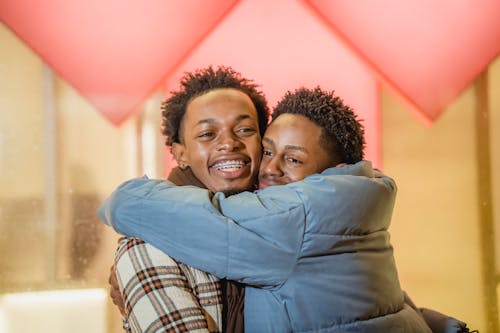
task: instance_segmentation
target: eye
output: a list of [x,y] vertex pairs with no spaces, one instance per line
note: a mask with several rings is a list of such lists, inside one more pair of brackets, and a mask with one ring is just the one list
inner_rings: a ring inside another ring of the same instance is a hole
[[236,132],[237,133],[241,135],[246,136],[254,134],[257,131],[254,128],[250,127],[241,127],[237,129]]
[[269,150],[263,149],[263,156],[268,157],[272,157],[272,152]]
[[288,163],[295,164],[302,164],[302,161],[299,160],[295,158],[291,157],[287,157],[286,159]]
[[215,136],[215,132],[211,131],[205,131],[201,132],[198,136],[197,134],[197,138],[204,139],[209,139]]

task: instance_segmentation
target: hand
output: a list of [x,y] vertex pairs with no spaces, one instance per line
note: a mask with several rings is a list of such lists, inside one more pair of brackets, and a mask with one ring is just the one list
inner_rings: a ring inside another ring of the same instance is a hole
[[118,282],[115,270],[115,266],[113,265],[110,269],[110,274],[108,280],[109,285],[110,283],[110,292],[109,294],[113,302],[118,308],[122,316],[125,318],[127,317],[125,309],[125,306],[123,298],[119,289]]

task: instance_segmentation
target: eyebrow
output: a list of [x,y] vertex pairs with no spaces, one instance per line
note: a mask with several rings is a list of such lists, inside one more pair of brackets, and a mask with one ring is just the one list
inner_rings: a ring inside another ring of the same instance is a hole
[[270,145],[271,145],[274,149],[275,145],[274,141],[266,137],[264,137],[263,136],[262,141]]
[[285,149],[288,150],[296,150],[304,152],[307,152],[307,148],[306,150],[305,148],[301,146],[289,145],[285,145]]
[[[285,145],[285,150],[294,150],[301,151],[306,153],[308,152],[307,149],[301,146],[291,145]],[[271,145],[274,149],[275,145],[274,141],[266,137],[265,137],[261,140],[264,142],[270,145]]]
[[[199,121],[198,121],[197,125],[204,124],[209,124],[216,123],[219,121],[215,118],[206,118],[208,119],[203,119]],[[242,115],[238,115],[234,120],[238,122],[241,121],[245,119],[249,119],[251,115],[243,114]]]

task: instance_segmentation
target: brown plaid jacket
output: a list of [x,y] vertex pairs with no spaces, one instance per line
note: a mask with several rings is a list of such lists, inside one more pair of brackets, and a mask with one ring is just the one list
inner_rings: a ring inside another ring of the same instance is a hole
[[124,329],[129,332],[169,332],[173,333],[184,332],[222,332],[222,295],[219,279],[211,275],[178,262],[156,248],[136,238],[123,238],[119,243],[115,256],[116,273],[120,290],[124,298],[127,316],[124,320]]

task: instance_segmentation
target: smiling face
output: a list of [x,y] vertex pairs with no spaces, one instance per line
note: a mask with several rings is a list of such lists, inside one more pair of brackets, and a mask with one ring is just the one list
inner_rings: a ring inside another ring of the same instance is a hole
[[298,181],[312,174],[321,172],[327,168],[335,166],[335,157],[322,146],[320,139],[323,129],[305,117],[300,115],[285,113],[276,118],[269,126],[265,133],[262,141],[263,149],[263,155],[260,167],[259,180],[259,187],[263,189],[269,186],[276,185],[283,185],[292,182]]
[[261,138],[259,132],[257,112],[249,97],[241,91],[234,89],[216,89],[193,99],[189,104],[181,124],[180,143],[172,144],[172,151],[179,164],[189,166],[196,177],[210,190],[214,192],[224,192],[229,194],[253,189],[256,182],[258,168],[261,158]]

